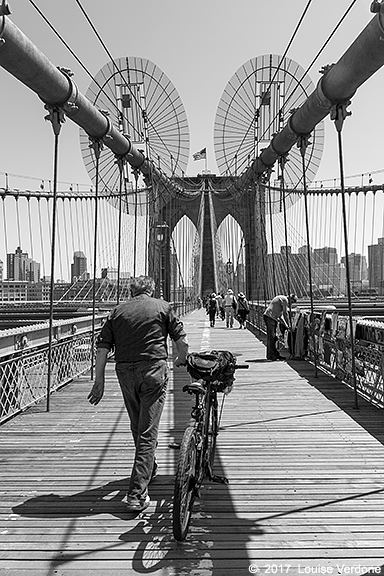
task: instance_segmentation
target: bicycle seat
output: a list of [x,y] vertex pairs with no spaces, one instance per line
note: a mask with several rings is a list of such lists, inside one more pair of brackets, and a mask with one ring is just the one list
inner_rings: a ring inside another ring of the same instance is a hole
[[203,385],[199,382],[195,381],[183,386],[183,392],[187,392],[190,394],[194,393],[197,394],[203,394],[205,393],[205,389]]

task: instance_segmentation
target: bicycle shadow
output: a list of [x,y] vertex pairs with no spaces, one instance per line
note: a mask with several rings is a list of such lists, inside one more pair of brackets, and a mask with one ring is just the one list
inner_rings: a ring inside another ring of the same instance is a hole
[[[225,484],[215,484],[206,480],[203,484],[200,498],[195,501],[189,530],[185,541],[175,543],[171,530],[166,534],[161,543],[163,547],[169,551],[162,564],[157,564],[156,569],[163,567],[173,567],[179,576],[186,576],[205,573],[213,576],[240,570],[248,571],[250,560],[247,548],[253,536],[264,535],[264,531],[256,521],[239,515],[236,510],[229,487]],[[194,402],[193,398],[188,402],[186,393],[182,392],[183,385],[189,382],[189,376],[186,371],[176,369],[173,376],[174,380],[173,400],[174,406],[174,427],[170,432],[177,443],[181,442],[183,433],[190,420],[191,408]],[[216,476],[227,476],[226,472],[220,458],[220,434],[219,434],[213,471]],[[174,451],[174,465],[176,470],[178,455],[178,451]],[[171,527],[172,520],[170,511],[169,523]],[[144,557],[137,557],[141,563]],[[228,550],[232,554],[229,561]],[[138,570],[136,562],[133,566]],[[172,476],[172,491],[174,478]],[[129,538],[129,533],[124,536]],[[241,356],[240,352],[235,356]]]
[[[146,520],[145,518],[132,529],[120,535],[119,539],[127,543],[133,543],[139,540],[140,544],[136,547],[132,563],[132,569],[138,573],[149,573],[164,569],[172,573],[172,568],[178,576],[188,576],[195,573],[202,574],[201,570],[209,570],[210,576],[223,572],[223,561],[220,557],[222,551],[226,551],[229,546],[228,535],[240,533],[244,535],[243,540],[236,539],[236,556],[238,563],[242,558],[244,566],[249,564],[247,549],[250,534],[264,534],[256,523],[236,516],[234,511],[226,513],[227,518],[226,525],[218,532],[217,527],[220,522],[216,518],[221,514],[210,508],[215,498],[214,494],[209,495],[208,490],[203,486],[201,497],[195,504],[188,535],[184,541],[179,542],[174,539],[172,531],[172,508],[171,499],[162,498],[164,491],[160,485],[156,490],[152,490],[153,497],[158,501],[155,513]],[[216,471],[223,472],[220,467],[215,466]],[[229,522],[230,532],[226,531]],[[173,477],[170,477],[173,489]],[[228,502],[231,498],[227,493]]]
[[[148,574],[158,571],[177,574],[181,576],[205,573],[213,576],[225,573],[227,565],[231,564],[234,571],[248,569],[249,559],[247,548],[253,536],[264,534],[257,522],[238,516],[229,488],[225,485],[205,484],[200,498],[196,503],[187,539],[182,542],[175,541],[172,532],[172,499],[174,480],[174,473],[179,451],[159,446],[160,474],[150,487],[151,505],[144,513],[133,515],[126,512],[124,500],[130,477],[123,477],[95,487],[97,475],[120,427],[127,429],[128,425],[125,421],[125,409],[119,407],[114,419],[110,419],[105,430],[107,436],[100,448],[97,460],[87,477],[90,487],[72,494],[52,492],[26,499],[12,507],[12,512],[21,517],[34,519],[33,524],[46,523],[57,530],[58,540],[51,547],[41,543],[44,566],[44,576],[55,576],[61,567],[75,572],[80,562],[105,562],[106,568],[118,558],[123,560],[125,574]],[[182,392],[182,379],[190,380],[185,369],[174,370],[174,383],[167,400],[173,407],[174,418],[171,430],[166,430],[163,440],[180,443],[184,431],[190,419],[191,406],[187,394]],[[220,436],[214,470],[217,475],[225,475],[220,456]],[[56,411],[60,414],[60,404],[65,396],[57,396],[52,399],[58,404]],[[106,534],[100,541],[89,536],[95,533]],[[108,517],[116,518],[112,529],[108,529]],[[113,407],[115,401],[111,395],[106,397]],[[66,463],[68,467],[75,465],[76,459]],[[46,478],[50,472],[48,468],[43,471]],[[87,522],[78,522],[83,518],[92,518]],[[225,512],[219,508],[224,501]],[[132,447],[132,443],[129,439],[127,448]],[[84,535],[89,538],[84,546]],[[60,519],[55,525],[54,519]]]

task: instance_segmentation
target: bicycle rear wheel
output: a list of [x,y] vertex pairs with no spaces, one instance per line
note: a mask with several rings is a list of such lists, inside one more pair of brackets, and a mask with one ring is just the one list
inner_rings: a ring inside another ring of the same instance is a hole
[[182,439],[176,473],[174,488],[173,511],[173,534],[175,539],[179,541],[184,540],[188,532],[192,512],[192,508],[195,497],[196,475],[197,450],[196,439],[196,430],[194,426],[189,426],[185,431]]

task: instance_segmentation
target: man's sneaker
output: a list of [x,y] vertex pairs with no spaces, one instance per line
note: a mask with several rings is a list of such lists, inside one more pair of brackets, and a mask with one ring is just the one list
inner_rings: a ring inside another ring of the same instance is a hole
[[132,498],[128,497],[127,500],[127,506],[126,508],[128,512],[133,512],[138,513],[143,511],[149,506],[150,502],[150,498],[148,494],[142,498],[138,499],[139,498]]

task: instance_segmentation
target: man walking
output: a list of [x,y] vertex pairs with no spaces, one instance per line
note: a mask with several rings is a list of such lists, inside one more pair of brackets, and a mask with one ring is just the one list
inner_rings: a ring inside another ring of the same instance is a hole
[[208,300],[207,305],[207,312],[209,316],[210,324],[211,327],[214,327],[215,325],[216,316],[219,314],[219,307],[216,294],[215,293],[211,293]]
[[185,364],[188,351],[188,341],[182,323],[176,316],[170,304],[163,300],[152,297],[155,285],[154,280],[146,275],[131,279],[131,299],[117,306],[110,314],[100,333],[97,344],[95,381],[88,398],[91,404],[98,405],[104,393],[105,368],[109,351],[115,350],[116,372],[130,421],[135,447],[135,457],[127,497],[127,511],[132,512],[141,512],[149,506],[148,485],[156,473],[157,466],[155,456],[159,425],[165,401],[168,381],[167,350],[167,336],[174,341],[178,355],[175,361],[176,366]]
[[226,322],[226,327],[233,327],[235,311],[237,307],[237,302],[232,289],[228,289],[226,294],[224,298],[225,318]]

